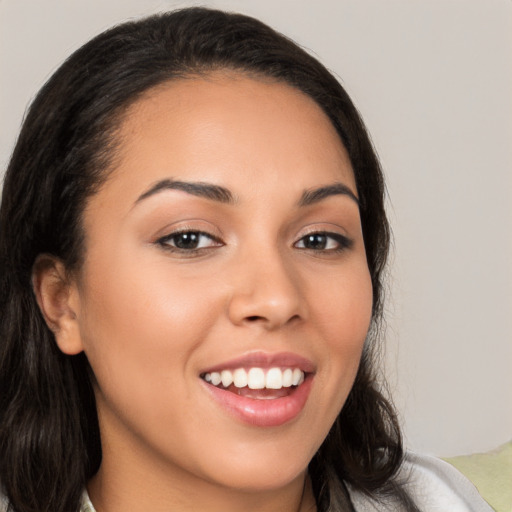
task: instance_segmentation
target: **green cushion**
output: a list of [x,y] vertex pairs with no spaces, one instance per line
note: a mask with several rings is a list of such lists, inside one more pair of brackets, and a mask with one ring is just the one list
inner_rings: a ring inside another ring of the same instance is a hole
[[512,512],[512,441],[490,452],[449,458],[443,459],[454,466],[470,480],[471,480],[485,500],[498,512]]

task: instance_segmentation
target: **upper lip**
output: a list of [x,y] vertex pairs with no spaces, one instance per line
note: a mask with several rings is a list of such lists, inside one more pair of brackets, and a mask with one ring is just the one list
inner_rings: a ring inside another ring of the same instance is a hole
[[252,352],[215,365],[202,370],[201,374],[215,372],[219,372],[223,370],[235,370],[239,368],[244,368],[249,369],[254,367],[263,368],[272,368],[276,367],[287,368],[297,368],[306,373],[311,373],[315,372],[315,365],[309,360],[296,354],[289,352],[270,353],[264,352]]

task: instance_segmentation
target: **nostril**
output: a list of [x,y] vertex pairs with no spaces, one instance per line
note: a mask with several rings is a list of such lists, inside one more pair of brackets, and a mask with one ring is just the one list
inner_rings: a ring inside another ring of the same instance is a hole
[[247,317],[247,320],[252,322],[260,320],[264,319],[262,318],[264,317],[253,315],[255,316],[251,316]]
[[[248,322],[252,322],[250,323],[263,321],[265,322],[269,320],[266,317],[262,316],[254,315],[250,315],[252,316],[248,316],[244,319]],[[300,319],[300,315],[293,315],[288,321],[288,323],[292,322],[298,319]]]

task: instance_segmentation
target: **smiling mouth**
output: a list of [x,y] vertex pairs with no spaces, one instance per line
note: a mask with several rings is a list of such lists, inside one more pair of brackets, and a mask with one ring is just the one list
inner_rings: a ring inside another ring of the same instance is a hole
[[256,399],[274,399],[286,397],[294,390],[304,382],[306,376],[305,372],[298,368],[285,368],[275,367],[267,369],[257,367],[253,367],[247,370],[244,368],[239,368],[233,371],[229,370],[225,370],[205,373],[200,377],[206,382],[217,388],[225,390],[244,397]]
[[255,352],[204,370],[199,376],[209,395],[228,415],[245,424],[258,427],[276,427],[287,424],[299,416],[306,405],[317,369],[311,361],[292,353],[267,354],[262,352]]

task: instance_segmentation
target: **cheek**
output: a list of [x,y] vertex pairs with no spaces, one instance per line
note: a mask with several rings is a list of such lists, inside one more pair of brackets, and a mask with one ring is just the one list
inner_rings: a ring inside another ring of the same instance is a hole
[[359,351],[366,337],[371,320],[373,296],[370,274],[366,264],[358,263],[338,276],[329,276],[320,287],[321,283],[316,283],[316,296],[312,303],[315,310],[315,316],[321,323],[320,328],[324,330],[326,338],[332,346],[333,352],[345,352]]
[[[190,447],[187,429],[196,424],[195,411],[190,405],[197,398],[194,394],[194,383],[197,379],[195,350],[203,343],[220,313],[217,309],[216,286],[205,286],[204,279],[180,279],[179,274],[171,274],[165,261],[161,266],[156,263],[134,266],[132,262],[117,258],[115,266],[105,266],[90,279],[83,321],[84,346],[96,379],[96,396],[102,434],[111,440],[115,437],[122,438],[126,426],[140,438],[148,440],[156,451],[164,447],[177,456],[182,452],[193,451]],[[174,436],[169,440],[168,425],[173,425]],[[115,279],[107,275],[115,269]],[[178,444],[172,439],[182,439]]]
[[313,301],[315,305],[315,317],[318,323],[317,327],[326,345],[324,349],[327,357],[324,374],[320,375],[320,384],[323,390],[323,399],[330,403],[326,406],[331,410],[332,420],[339,413],[353,384],[359,365],[364,345],[372,317],[372,302],[373,298],[371,280],[367,266],[362,264],[334,279],[326,280],[325,285],[327,292],[320,295]]
[[119,255],[110,259],[106,257],[89,266],[96,270],[87,277],[88,286],[83,295],[83,305],[80,318],[84,348],[100,386],[107,392],[112,386],[112,392],[132,392],[149,397],[158,397],[164,387],[181,385],[183,374],[192,371],[190,355],[206,336],[219,313],[216,309],[215,287],[205,286],[204,279],[180,279],[178,274],[169,272],[166,262],[160,263],[139,261],[135,262],[126,256]]

